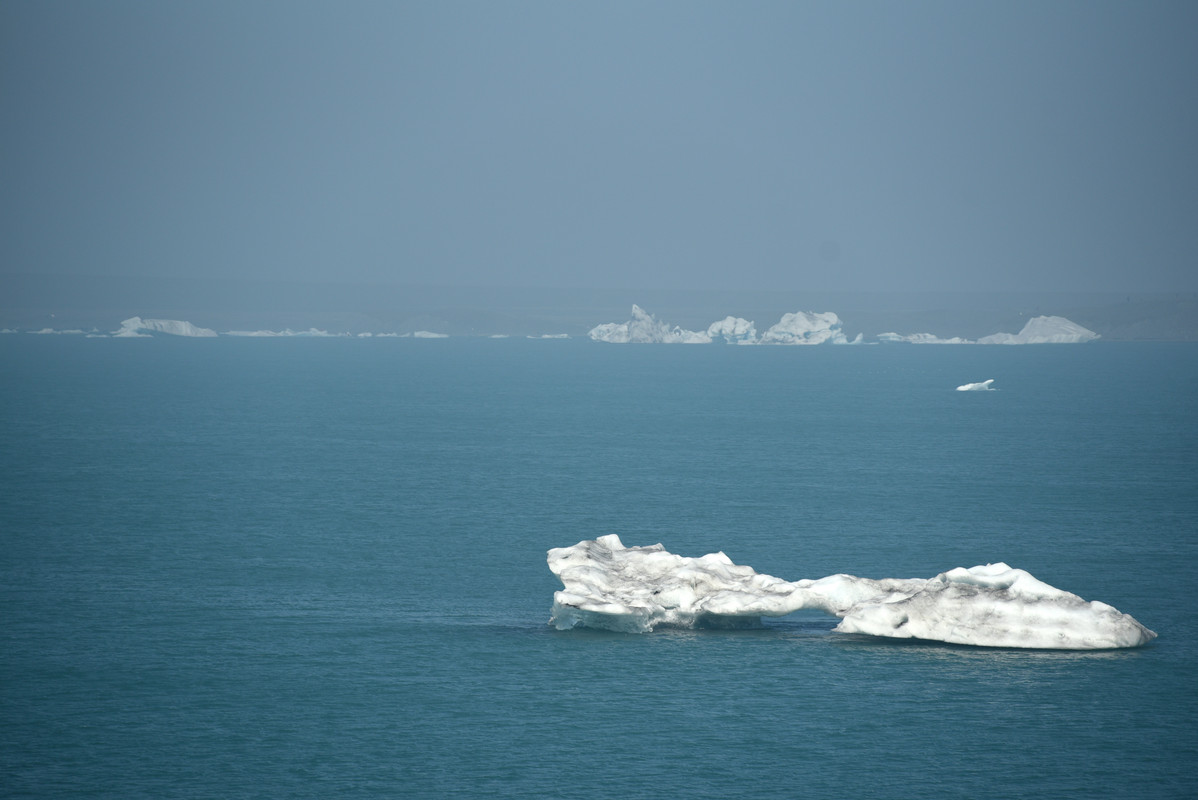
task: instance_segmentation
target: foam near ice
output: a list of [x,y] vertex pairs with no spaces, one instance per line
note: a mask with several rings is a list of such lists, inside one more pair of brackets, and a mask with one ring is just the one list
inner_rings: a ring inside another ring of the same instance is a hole
[[1002,563],[949,570],[930,579],[871,579],[841,574],[789,582],[734,563],[722,552],[691,558],[668,553],[661,544],[627,548],[615,534],[548,551],[548,566],[565,587],[554,595],[551,624],[562,630],[580,626],[630,632],[647,632],[659,627],[745,627],[759,625],[761,616],[782,616],[801,609],[818,609],[842,618],[835,631],[893,638],[912,638],[981,646],[1063,649],[1100,649],[1142,646],[1157,635],[1132,618],[1101,602],[1089,602]]

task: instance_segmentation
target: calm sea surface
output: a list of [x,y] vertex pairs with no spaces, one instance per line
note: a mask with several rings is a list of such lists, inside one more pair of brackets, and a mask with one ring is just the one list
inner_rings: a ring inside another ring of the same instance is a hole
[[[1198,346],[1182,345],[756,347],[603,345],[587,341],[200,339],[101,340],[0,336],[0,795],[11,797],[536,797],[559,798],[915,797],[1193,798],[1198,790]],[[837,620],[816,614],[769,620],[764,630],[617,634],[547,627],[556,580],[544,565],[545,550],[609,533],[692,557],[721,549],[738,563],[791,580],[845,572],[872,577],[929,577],[947,569],[1002,560],[1058,587],[1114,605],[1161,634],[1148,648],[1100,653],[1034,652],[888,642],[830,633]],[[998,392],[957,393],[956,385],[991,378]]]

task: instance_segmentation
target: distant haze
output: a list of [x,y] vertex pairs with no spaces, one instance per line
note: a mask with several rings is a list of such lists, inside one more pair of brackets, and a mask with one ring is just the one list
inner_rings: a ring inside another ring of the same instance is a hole
[[1198,288],[1198,4],[1191,2],[615,3],[499,2],[13,2],[0,3],[0,288],[20,274],[593,289],[860,292],[1194,292]]

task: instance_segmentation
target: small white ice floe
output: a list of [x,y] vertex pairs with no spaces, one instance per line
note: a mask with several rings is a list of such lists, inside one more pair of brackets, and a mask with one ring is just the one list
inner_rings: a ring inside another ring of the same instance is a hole
[[994,381],[994,379],[989,379],[981,382],[969,383],[957,387],[956,391],[995,391],[991,385]]

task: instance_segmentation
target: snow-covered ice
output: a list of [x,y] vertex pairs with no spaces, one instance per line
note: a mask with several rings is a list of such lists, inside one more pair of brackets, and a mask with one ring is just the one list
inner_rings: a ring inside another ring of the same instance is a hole
[[973,340],[956,337],[945,339],[929,333],[921,333],[902,335],[892,332],[879,334],[877,338],[880,342],[896,343],[933,344],[1007,344],[1082,343],[1099,338],[1099,335],[1063,317],[1057,316],[1038,316],[1028,320],[1019,334],[996,333]]
[[901,335],[894,332],[888,332],[877,335],[879,342],[890,343],[937,344],[969,344],[974,343],[967,339],[956,337],[945,339],[929,333],[920,333],[905,335]]
[[961,385],[956,388],[957,391],[994,391],[991,385],[994,381],[994,379],[989,379],[981,382],[968,383]]
[[659,320],[634,303],[631,312],[631,319],[623,323],[606,323],[598,325],[589,331],[590,339],[612,343],[709,343],[713,340],[706,333],[684,330],[677,326],[672,327]]
[[266,330],[234,330],[226,331],[223,335],[239,337],[269,338],[282,337],[333,338],[347,336],[348,334],[329,333],[328,331],[312,327],[306,330],[298,331],[286,329],[280,331]]
[[722,320],[712,323],[707,330],[707,336],[713,341],[722,338],[727,344],[752,344],[757,342],[757,334],[754,322],[741,318],[728,315]]
[[[768,344],[806,345],[828,343],[845,344],[849,343],[842,330],[842,323],[837,314],[830,312],[821,313],[798,311],[784,314],[780,321],[761,334],[760,343]],[[856,341],[861,341],[859,335]]]
[[781,320],[758,337],[754,322],[741,318],[730,316],[713,323],[704,331],[692,331],[669,325],[660,321],[637,305],[633,305],[630,320],[623,323],[605,323],[594,327],[589,333],[590,339],[611,343],[709,343],[719,340],[732,344],[767,344],[806,345],[828,343],[846,344],[860,342],[863,337],[859,334],[851,343],[842,331],[842,322],[834,312],[817,313],[800,311],[784,314]]
[[1063,317],[1055,316],[1038,316],[1028,320],[1019,334],[998,333],[978,339],[978,344],[1031,344],[1054,343],[1082,343],[1099,338],[1097,334]]
[[790,582],[737,565],[721,552],[694,558],[670,554],[660,544],[626,548],[615,534],[548,551],[548,566],[565,587],[554,595],[551,623],[558,628],[589,627],[628,632],[647,632],[659,627],[750,627],[759,624],[761,616],[782,616],[801,609],[819,609],[842,618],[835,631],[893,638],[912,638],[980,646],[1086,650],[1131,647],[1147,643],[1157,636],[1131,617],[1099,601],[1089,602],[1001,563],[949,570],[929,579],[871,579],[839,574],[815,580]]
[[113,337],[128,338],[146,337],[150,331],[185,337],[214,337],[218,335],[214,330],[198,327],[189,322],[179,320],[145,319],[136,316],[122,321],[121,328],[113,333]]

